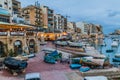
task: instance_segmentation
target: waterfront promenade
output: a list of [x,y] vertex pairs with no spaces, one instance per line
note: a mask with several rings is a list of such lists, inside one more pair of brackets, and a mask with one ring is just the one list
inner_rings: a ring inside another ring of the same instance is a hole
[[[118,72],[120,71],[119,68],[114,68],[114,67],[106,69],[92,69],[89,71],[85,73],[82,73],[78,70],[72,70],[69,68],[69,64],[63,64],[59,62],[58,62],[55,64],[49,64],[44,62],[43,60],[45,53],[42,51],[41,51],[37,54],[35,55],[37,56],[28,60],[28,67],[26,69],[25,73],[20,73],[16,76],[14,76],[7,70],[1,70],[0,73],[0,80],[24,80],[24,77],[26,73],[37,72],[39,72],[41,75],[42,80],[83,80],[83,77],[81,76],[97,76],[101,75],[106,76],[110,78],[113,77],[119,77],[120,72],[119,74]],[[48,42],[47,45],[41,46],[40,50],[41,48],[41,50],[47,47],[54,48],[56,47],[50,42]],[[115,76],[114,76],[114,72],[117,75]]]
[[[24,80],[24,77],[26,73],[37,72],[39,72],[41,74],[41,78],[43,78],[40,80],[82,80],[82,77],[77,74],[76,71],[77,70],[72,70],[69,68],[69,64],[62,64],[59,62],[55,64],[49,64],[44,62],[43,60],[44,56],[44,52],[42,51],[40,51],[37,55],[36,53],[36,57],[32,58],[28,60],[28,68],[27,66],[26,71],[25,73],[21,73],[16,76],[14,76],[7,70],[1,70],[0,73],[0,80]],[[51,47],[55,47],[50,43],[46,44],[48,45],[42,46],[41,46],[41,50],[43,49],[42,48]]]

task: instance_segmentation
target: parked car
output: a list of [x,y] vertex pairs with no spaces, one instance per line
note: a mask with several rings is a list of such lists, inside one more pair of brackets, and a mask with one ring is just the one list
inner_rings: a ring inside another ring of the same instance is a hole
[[25,76],[25,80],[41,80],[41,78],[40,73],[27,73]]

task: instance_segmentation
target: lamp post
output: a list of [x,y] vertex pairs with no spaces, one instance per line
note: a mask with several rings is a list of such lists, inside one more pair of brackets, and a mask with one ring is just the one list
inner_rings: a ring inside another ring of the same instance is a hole
[[57,51],[57,35],[55,35],[55,47]]

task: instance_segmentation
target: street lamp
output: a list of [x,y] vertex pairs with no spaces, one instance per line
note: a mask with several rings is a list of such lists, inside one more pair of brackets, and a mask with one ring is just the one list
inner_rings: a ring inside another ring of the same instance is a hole
[[55,47],[57,51],[57,35],[55,35]]

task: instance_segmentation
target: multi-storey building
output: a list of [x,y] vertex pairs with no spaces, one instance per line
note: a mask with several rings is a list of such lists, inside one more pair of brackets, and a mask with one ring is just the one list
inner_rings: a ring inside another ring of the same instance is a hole
[[81,29],[81,33],[84,34],[89,34],[89,27],[87,23],[83,22],[78,22],[76,23],[76,27],[77,27]]
[[42,13],[43,19],[43,27],[48,29],[49,32],[53,32],[54,30],[54,10],[53,10],[46,6],[41,6]]
[[75,33],[76,28],[76,24],[75,26],[74,22],[67,22],[67,28],[68,26],[67,32],[71,33]]
[[12,16],[12,0],[0,0],[0,7],[4,9],[7,9]]
[[101,25],[89,24],[88,23],[89,27],[89,32],[91,35],[94,34],[101,34],[102,32],[102,26]]
[[0,22],[5,22],[9,23],[10,21],[10,14],[8,10],[1,8],[0,9]]
[[54,29],[57,30],[62,30],[62,26],[63,28],[62,23],[62,16],[59,14],[54,14]]
[[0,0],[0,7],[4,8],[2,9],[7,9],[9,11],[10,15],[10,22],[13,23],[25,23],[25,20],[22,18],[21,13],[21,2],[20,2],[17,0]]
[[20,2],[17,0],[12,0],[12,3],[13,15],[16,14],[18,14],[20,17],[21,13],[21,2]]
[[25,18],[26,21],[30,21],[30,24],[33,25],[38,26],[36,27],[41,27],[42,25],[42,17],[40,16],[42,16],[40,12],[41,12],[41,11],[40,7],[31,5],[29,6],[28,6],[22,9],[22,13],[24,18]]
[[54,14],[54,29],[63,31],[67,30],[67,23],[66,25],[67,21],[66,18],[63,16],[59,14]]
[[64,31],[67,31],[68,27],[67,26],[67,18],[64,17]]
[[9,55],[9,56],[13,55],[11,56],[15,55],[13,56],[19,55],[23,53],[28,53],[26,54],[33,53],[37,53],[39,51],[39,47],[38,45],[39,43],[38,39],[37,34],[38,33],[34,32],[34,27],[26,25],[22,25],[10,23],[7,22],[10,22],[10,14],[8,10],[1,8],[0,9],[0,56],[1,56],[5,57]]

